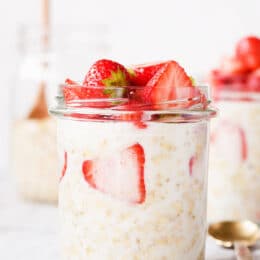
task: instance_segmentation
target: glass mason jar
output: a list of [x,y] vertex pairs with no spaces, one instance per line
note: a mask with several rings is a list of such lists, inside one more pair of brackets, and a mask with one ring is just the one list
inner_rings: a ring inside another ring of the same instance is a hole
[[[11,169],[18,191],[22,198],[29,200],[45,202],[56,202],[58,193],[57,159],[56,142],[56,123],[54,119],[49,116],[47,107],[53,103],[52,97],[56,94],[58,86],[68,73],[73,76],[77,77],[85,73],[72,68],[70,63],[85,64],[91,64],[94,59],[98,56],[107,55],[108,47],[106,40],[106,28],[100,25],[87,25],[83,28],[76,26],[55,26],[49,34],[41,30],[41,27],[22,27],[20,31],[19,40],[19,49],[21,56],[21,60],[18,71],[15,87],[11,94],[13,98],[12,132],[11,139]],[[81,52],[84,48],[87,52]]]
[[[112,108],[85,107],[89,104],[93,105],[99,102],[103,105],[104,100],[85,100],[69,105],[60,100],[60,104],[51,109],[51,113],[58,118],[58,144],[60,171],[61,178],[59,188],[59,202],[62,230],[62,247],[63,259],[204,259],[204,252],[206,233],[206,209],[209,118],[215,115],[215,111],[210,109],[169,109],[129,111]],[[106,102],[117,104],[125,101],[122,99],[106,99]],[[115,88],[120,91],[121,86]]]
[[219,109],[219,117],[211,124],[212,130],[210,147],[209,180],[208,217],[209,221],[249,219],[260,223],[260,93],[252,92],[221,91],[215,104]]

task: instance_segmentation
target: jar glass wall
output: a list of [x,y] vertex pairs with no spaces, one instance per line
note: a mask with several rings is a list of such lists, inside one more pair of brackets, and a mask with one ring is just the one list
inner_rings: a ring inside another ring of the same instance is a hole
[[212,121],[212,128],[210,150],[209,185],[208,216],[209,221],[248,219],[258,222],[260,221],[260,160],[260,93],[254,92],[222,91],[218,97],[215,104],[219,109],[219,117]]
[[[92,106],[95,100],[86,100],[72,106],[65,105],[60,97],[60,104],[51,109],[51,113],[57,117],[58,129],[59,170],[61,178],[59,189],[59,203],[61,220],[62,240],[62,252],[64,259],[203,259],[206,234],[206,211],[209,119],[216,114],[214,110],[183,110],[175,109],[163,110],[121,111],[116,109],[104,108],[89,108],[84,106],[84,102]],[[125,101],[112,99],[112,104]]]

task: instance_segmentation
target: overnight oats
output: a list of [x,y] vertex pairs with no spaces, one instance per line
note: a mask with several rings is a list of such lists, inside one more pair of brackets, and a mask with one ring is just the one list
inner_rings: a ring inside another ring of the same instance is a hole
[[206,93],[194,86],[184,70],[174,60],[155,64],[135,66],[128,70],[120,64],[109,60],[99,60],[91,67],[82,85],[67,79],[63,89],[63,97],[59,97],[59,104],[50,111],[58,118],[58,146],[61,177],[59,188],[59,204],[61,220],[63,259],[170,259],[204,259],[206,228],[207,168],[208,162],[208,123],[210,118],[215,115],[215,111],[209,108]]
[[253,37],[246,37],[237,43],[235,56],[230,58],[225,59],[219,69],[213,70],[210,76],[210,80],[213,87],[215,101],[215,105],[219,108],[219,117],[211,123],[212,129],[210,149],[209,179],[208,216],[209,221],[229,220],[240,219],[250,219],[260,223],[260,113],[260,39]]
[[15,179],[17,189],[21,197],[26,200],[33,201],[53,203],[57,203],[58,195],[58,186],[59,178],[56,173],[58,168],[56,142],[56,122],[48,113],[46,95],[46,87],[44,83],[39,85],[39,92],[36,97],[31,109],[28,114],[14,120],[12,127],[12,158],[11,163],[12,173]]
[[50,36],[48,30],[38,27],[24,26],[19,29],[19,45],[20,63],[15,78],[16,82],[15,87],[12,92],[12,116],[10,142],[11,147],[10,162],[10,170],[18,192],[19,197],[28,201],[53,203],[57,203],[58,197],[58,189],[59,177],[57,174],[57,169],[58,165],[57,160],[56,137],[56,121],[48,114],[48,106],[52,102],[51,98],[56,90],[57,81],[54,63],[54,57],[49,40]]

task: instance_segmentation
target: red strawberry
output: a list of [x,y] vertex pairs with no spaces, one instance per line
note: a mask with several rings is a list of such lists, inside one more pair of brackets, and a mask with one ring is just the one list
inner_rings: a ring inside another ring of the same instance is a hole
[[142,110],[133,110],[132,106],[130,105],[119,106],[119,110],[124,110],[128,112],[124,113],[123,113],[118,116],[115,116],[116,121],[117,120],[129,122],[133,122],[133,123],[136,127],[140,129],[144,129],[147,128],[147,124],[143,121],[143,117],[144,113]]
[[[217,150],[221,151],[221,155],[218,155],[229,160],[233,160],[243,161],[247,160],[248,154],[248,147],[246,135],[244,130],[238,125],[233,124],[225,120],[226,121],[222,121],[219,125],[219,129],[217,129],[212,133],[211,138],[211,142],[215,144],[215,146],[217,146],[220,148]],[[232,147],[233,151],[231,153],[230,150],[225,149],[221,149],[221,147],[225,147],[227,141],[228,139],[231,144],[232,142]]]
[[166,62],[159,62],[155,63],[149,63],[137,65],[135,65],[128,69],[129,73],[131,77],[131,83],[135,86],[145,86],[148,82],[154,75],[165,63]]
[[60,180],[63,178],[66,172],[67,168],[67,152],[64,152],[64,165],[62,171],[61,177]]
[[176,88],[183,87],[192,86],[192,82],[190,78],[183,69],[177,62],[173,61],[169,61],[160,68],[147,84],[149,95],[150,102],[153,104],[161,103],[160,102],[172,100],[176,98]]
[[63,93],[66,104],[67,103],[71,101],[77,100],[81,100],[86,99],[86,96],[88,96],[88,89],[84,87],[76,85],[68,85],[63,88]]
[[124,87],[130,85],[130,77],[126,68],[122,65],[116,62],[109,60],[103,59],[99,60],[93,64],[85,77],[83,84],[87,87],[102,87],[100,88],[89,88],[88,96],[85,98],[100,98],[111,97],[113,98],[118,97],[122,97],[125,93],[124,89],[115,90],[112,88],[105,88],[107,87],[116,86],[120,86]]
[[76,81],[70,80],[72,79],[67,78],[65,81],[66,84],[69,85],[79,85]]
[[[86,76],[82,87],[74,81],[67,79],[66,82],[67,86],[63,90],[65,101],[67,102],[75,100],[91,99],[112,98],[123,97],[126,92],[124,87],[129,85],[130,80],[129,75],[125,67],[122,65],[113,61],[104,59],[96,62],[92,65],[89,71]],[[122,88],[118,88],[119,85]],[[87,105],[92,105],[91,103]]]
[[256,92],[260,92],[260,69],[258,69],[248,76],[247,85],[247,90],[249,91]]
[[221,63],[221,71],[227,74],[240,74],[246,72],[248,69],[247,65],[245,64],[243,60],[237,57],[227,57],[223,59]]
[[144,178],[144,169],[145,157],[143,147],[137,143],[121,151],[115,155],[113,155],[101,158],[97,158],[93,160],[87,160],[83,162],[82,168],[83,174],[85,179],[91,187],[121,200],[134,203],[143,203],[145,200],[146,192]]
[[[152,108],[156,108],[156,103],[159,107],[157,108],[170,107],[179,107],[181,108],[188,107],[196,103],[203,101],[202,104],[206,101],[205,96],[203,99],[203,95],[198,88],[193,87],[191,78],[186,74],[184,70],[177,62],[173,61],[169,61],[164,64],[155,74],[150,80],[147,84],[142,93],[142,100],[144,104],[153,104]],[[183,99],[187,102],[180,102],[169,104],[159,105],[165,101],[171,101],[178,100]],[[196,101],[192,100],[196,97]],[[140,98],[140,92],[138,97]]]
[[250,36],[242,39],[237,43],[236,50],[236,56],[244,62],[250,70],[254,70],[260,67],[260,38],[254,37],[255,36]]

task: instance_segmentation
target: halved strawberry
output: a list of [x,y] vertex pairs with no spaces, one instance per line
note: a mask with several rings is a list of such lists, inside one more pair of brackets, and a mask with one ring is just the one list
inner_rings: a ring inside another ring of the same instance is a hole
[[82,167],[82,171],[85,179],[91,187],[121,200],[133,203],[143,203],[145,200],[146,193],[144,177],[144,170],[145,156],[143,147],[138,143],[133,145],[122,150],[117,153],[112,155],[84,161]]
[[152,104],[156,104],[162,102],[176,99],[176,89],[182,87],[192,87],[192,82],[190,78],[183,69],[177,62],[173,61],[169,61],[160,68],[151,79],[147,84],[147,90],[149,93],[147,96]]
[[142,110],[133,110],[131,106],[132,105],[125,105],[119,107],[119,110],[125,110],[126,112],[127,113],[122,113],[117,116],[115,116],[115,120],[118,120],[128,122],[132,122],[134,125],[135,126],[140,129],[144,129],[147,128],[147,124],[143,121],[143,117],[144,113]]
[[184,108],[189,107],[195,104],[201,103],[203,106],[207,106],[207,101],[203,93],[197,88],[193,86],[191,78],[187,75],[183,68],[175,61],[169,61],[164,63],[161,67],[154,75],[143,89],[143,90],[135,93],[131,98],[135,99],[135,95],[144,105],[150,105],[154,109],[170,108],[173,107]]
[[253,36],[243,37],[237,44],[236,49],[236,56],[243,61],[250,70],[254,70],[258,68],[260,68],[260,38]]
[[80,100],[87,99],[85,98],[89,95],[88,90],[87,88],[77,85],[68,85],[63,88],[63,94],[65,102],[67,103],[74,100]]
[[[83,85],[89,88],[88,96],[85,98],[91,98],[110,97],[114,98],[119,97],[123,97],[126,91],[117,91],[112,88],[105,88],[113,86],[117,87],[119,86],[124,87],[130,85],[130,77],[126,68],[122,65],[114,61],[110,60],[103,59],[99,60],[93,64],[85,77]],[[104,88],[90,88],[93,87],[102,87]]]
[[[217,151],[221,151],[221,157],[226,159],[227,160],[237,161],[239,162],[247,160],[248,156],[248,145],[246,135],[244,130],[241,126],[234,124],[233,124],[228,121],[224,120],[219,125],[218,129],[217,129],[212,133],[211,138],[211,142],[215,144],[215,146],[219,147]],[[227,140],[231,143],[232,143],[232,151],[231,154],[229,149],[224,149],[222,148],[226,146]]]
[[145,86],[148,82],[154,75],[166,62],[158,62],[156,63],[149,63],[137,65],[135,65],[129,68],[128,71],[130,75],[132,85],[135,86]]
[[255,71],[248,76],[247,83],[247,91],[256,92],[260,92],[260,69],[259,69]]
[[65,101],[66,102],[75,100],[92,99],[117,98],[126,95],[126,90],[124,87],[130,85],[130,77],[126,68],[122,65],[116,62],[109,60],[101,59],[103,60],[99,60],[93,64],[84,79],[83,86],[74,81],[67,79],[66,82],[67,86],[65,86],[63,90]]

